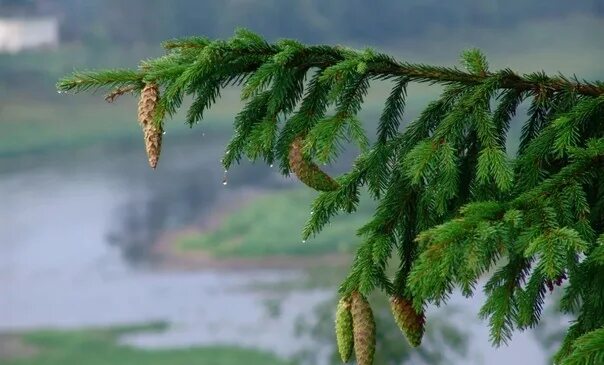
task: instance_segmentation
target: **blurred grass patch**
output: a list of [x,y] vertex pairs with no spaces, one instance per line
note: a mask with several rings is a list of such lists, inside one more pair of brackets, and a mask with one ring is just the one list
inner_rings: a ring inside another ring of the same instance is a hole
[[32,356],[0,359],[0,365],[111,365],[115,364],[144,365],[186,365],[193,364],[236,365],[244,363],[248,365],[284,365],[286,362],[269,353],[229,346],[193,347],[184,349],[154,350],[140,349],[124,345],[118,343],[119,336],[135,332],[148,331],[159,331],[165,329],[166,325],[162,323],[152,323],[147,325],[115,327],[104,329],[94,329],[67,331],[51,330],[44,330],[28,332],[21,335],[21,339],[28,345],[33,346],[37,349]]
[[[82,95],[59,96],[63,100],[14,100],[0,105],[0,126],[3,132],[0,136],[0,156],[13,156],[28,153],[44,152],[84,147],[89,145],[123,140],[128,141],[142,141],[142,136],[136,115],[136,99],[131,96],[125,96],[114,104],[105,104],[101,92],[93,97]],[[227,135],[232,131],[232,110],[218,110],[210,114],[207,120],[195,128]],[[167,133],[187,135],[191,129],[185,124],[182,115],[178,114],[174,119],[165,121]]]
[[225,216],[218,225],[206,232],[188,234],[177,239],[176,246],[178,250],[202,250],[217,258],[239,257],[244,258],[259,258],[267,256],[308,256],[332,253],[350,253],[360,239],[355,234],[356,230],[367,221],[373,210],[374,203],[367,199],[362,199],[359,210],[351,215],[343,214],[333,219],[332,224],[325,227],[323,232],[303,243],[301,239],[301,231],[311,212],[310,205],[317,193],[305,188],[264,194],[246,203],[237,210]]

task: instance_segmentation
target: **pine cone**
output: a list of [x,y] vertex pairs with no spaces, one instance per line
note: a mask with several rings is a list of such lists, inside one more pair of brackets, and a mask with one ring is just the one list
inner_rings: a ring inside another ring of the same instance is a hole
[[148,157],[149,165],[154,169],[156,168],[161,150],[161,145],[163,132],[161,126],[157,126],[154,121],[157,106],[159,99],[159,87],[154,83],[150,83],[145,85],[141,93],[138,105],[138,120],[143,130],[146,152]]
[[374,317],[369,303],[363,295],[357,292],[353,292],[351,295],[351,309],[353,324],[354,349],[357,362],[358,365],[371,365],[373,361],[375,350],[376,337]]
[[341,298],[337,306],[335,328],[337,344],[338,350],[343,363],[347,363],[351,357],[353,349],[353,322],[352,318],[350,298]]
[[400,296],[395,296],[390,299],[391,308],[395,321],[405,336],[412,347],[416,347],[420,345],[424,333],[425,317],[423,312],[418,313],[414,309],[410,300]]
[[338,189],[339,185],[336,181],[324,172],[314,163],[305,158],[302,153],[303,139],[300,135],[293,140],[289,154],[289,162],[292,169],[301,182],[318,191],[332,191]]

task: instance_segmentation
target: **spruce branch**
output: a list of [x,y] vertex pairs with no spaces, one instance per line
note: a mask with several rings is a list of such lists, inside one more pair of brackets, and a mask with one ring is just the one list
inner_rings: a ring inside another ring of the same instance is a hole
[[[192,100],[185,121],[191,126],[199,122],[227,86],[241,86],[244,106],[234,119],[234,132],[221,163],[228,169],[243,158],[279,164],[282,175],[293,173],[312,189],[321,191],[312,206],[312,213],[303,230],[304,240],[317,234],[335,215],[355,213],[364,188],[377,203],[372,218],[358,229],[359,243],[350,272],[339,289],[343,297],[339,317],[346,315],[351,299],[355,351],[360,362],[370,364],[374,349],[374,329],[365,296],[378,288],[392,298],[393,316],[413,345],[419,344],[423,331],[427,304],[443,304],[457,287],[465,296],[472,296],[480,279],[488,275],[484,290],[487,296],[479,315],[489,321],[491,341],[496,345],[509,341],[515,329],[531,328],[539,322],[547,293],[566,282],[561,308],[576,317],[556,358],[560,364],[601,363],[600,342],[604,319],[604,143],[604,83],[536,72],[521,75],[509,69],[490,70],[485,55],[475,48],[461,55],[462,68],[405,62],[370,49],[360,51],[340,46],[306,45],[291,39],[270,43],[246,29],[238,29],[229,40],[211,40],[200,36],[164,41],[165,56],[142,61],[136,70],[119,69],[77,72],[58,81],[59,92],[109,89],[108,102],[128,92],[142,92],[139,113],[151,166],[157,165],[165,115],[172,116],[189,96]],[[377,124],[376,138],[370,138],[359,114],[373,80],[387,81],[393,85]],[[404,121],[407,94],[416,82],[443,86],[441,97],[427,104],[414,121]],[[349,172],[331,178],[316,163],[332,163],[351,141],[361,150]],[[338,325],[342,359],[348,359],[351,349],[348,319]],[[518,141],[512,141],[510,124],[523,123]],[[509,142],[518,142],[518,151],[514,157],[505,149]],[[531,103],[524,119],[517,113],[524,101]],[[392,278],[389,268],[392,255],[399,261]]]
[[[375,53],[368,57],[362,58],[363,53],[336,46],[301,46],[294,63],[301,67],[308,69],[313,67],[326,68],[333,67],[344,61],[352,59],[358,64],[362,60],[364,73],[374,78],[383,79],[394,77],[406,77],[409,81],[446,84],[459,83],[466,85],[482,85],[497,73],[487,72],[475,73],[463,71],[455,67],[436,66],[398,61],[384,54]],[[187,39],[179,41],[168,41],[165,45],[167,49],[195,48],[207,56],[211,54],[237,58],[260,56],[265,58],[277,55],[283,46],[270,45],[262,41],[249,42],[242,33],[237,33],[231,42],[216,41],[208,42],[198,39]],[[573,90],[580,95],[597,96],[604,94],[604,85],[586,82],[572,81],[563,76],[527,75],[521,76],[510,70],[502,70],[506,74],[501,80],[501,88],[523,91],[539,91],[558,92],[568,90]],[[102,87],[112,83],[123,82],[125,78],[130,77],[138,79],[137,75],[127,75],[127,70],[82,73],[77,72],[58,83],[58,89],[62,91],[84,91],[90,87]],[[220,64],[226,63],[226,59],[221,62],[214,58]]]
[[138,71],[123,69],[112,69],[114,70],[92,71],[76,71],[68,77],[62,78],[57,84],[57,88],[59,92],[80,92],[102,88],[116,89],[123,87],[128,87],[133,86],[140,91],[144,86],[143,78],[144,74]]
[[584,335],[575,340],[573,346],[573,353],[559,362],[562,365],[594,365],[604,363],[604,328],[600,328]]

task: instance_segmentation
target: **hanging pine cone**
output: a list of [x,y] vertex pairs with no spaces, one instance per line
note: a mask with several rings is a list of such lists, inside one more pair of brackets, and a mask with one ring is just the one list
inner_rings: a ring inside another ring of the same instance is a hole
[[161,150],[161,145],[163,132],[161,126],[157,126],[154,121],[155,115],[157,111],[157,105],[159,101],[159,88],[154,82],[146,84],[141,93],[138,105],[138,120],[143,130],[146,152],[148,157],[149,165],[154,169],[156,168]]
[[336,181],[324,172],[314,163],[305,158],[302,153],[303,141],[303,137],[299,136],[294,139],[289,154],[289,162],[292,169],[301,182],[318,191],[332,191],[338,189],[339,185]]
[[375,330],[375,324],[373,314],[370,306],[366,298],[361,294],[357,292],[353,292],[351,295],[351,309],[353,324],[354,347],[356,359],[358,365],[371,365],[373,361],[375,350],[376,335]]
[[413,307],[411,301],[401,296],[395,296],[390,299],[391,308],[395,321],[405,336],[412,347],[416,347],[420,345],[423,336],[425,323],[425,317],[423,312],[417,312]]
[[349,361],[353,351],[353,322],[352,318],[350,298],[341,298],[337,306],[335,328],[338,351],[343,362],[346,363]]

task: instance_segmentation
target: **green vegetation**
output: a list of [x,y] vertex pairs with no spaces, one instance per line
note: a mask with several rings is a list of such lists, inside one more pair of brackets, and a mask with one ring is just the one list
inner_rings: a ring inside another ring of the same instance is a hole
[[[110,67],[122,67],[136,64],[141,57],[160,54],[158,47],[142,44],[125,47],[108,46],[100,47],[83,46],[78,44],[65,44],[56,49],[26,51],[14,54],[0,54],[0,91],[14,91],[27,90],[38,96],[46,96],[51,95],[52,87],[57,77],[76,68],[106,65]],[[35,90],[38,86],[47,87],[40,90]]]
[[[0,157],[39,152],[79,148],[94,144],[118,141],[126,141],[134,143],[141,143],[141,131],[136,119],[136,99],[125,97],[110,105],[99,99],[84,98],[79,100],[67,99],[63,94],[45,100],[16,99],[0,101],[0,122],[4,131],[0,136]],[[226,137],[232,130],[231,124],[236,108],[241,102],[226,92],[227,97],[220,107],[208,113],[208,120],[204,122],[203,131],[216,133]],[[170,134],[187,135],[189,128],[184,122],[184,115],[178,112],[170,123]],[[371,105],[365,114],[370,120],[375,118],[377,105]]]
[[40,101],[35,103],[26,103],[12,102],[2,106],[0,110],[0,119],[3,125],[3,132],[0,136],[0,156],[13,155],[29,152],[42,151],[71,147],[81,147],[92,143],[132,137],[140,135],[140,131],[132,114],[133,103],[125,103],[116,105],[112,108],[102,107],[98,100],[96,103],[83,101],[79,104],[66,104]]
[[[141,134],[136,118],[136,96],[125,96],[109,105],[98,97],[83,98],[76,100],[55,92],[54,85],[59,76],[76,68],[87,68],[101,65],[117,67],[135,64],[142,55],[157,54],[160,48],[141,45],[132,49],[116,47],[105,47],[100,49],[69,45],[65,45],[56,50],[46,50],[27,52],[16,54],[0,54],[0,123],[4,131],[0,136],[0,157],[85,147],[91,144],[104,143],[117,141],[140,142]],[[205,131],[218,133],[226,137],[232,130],[232,120],[241,103],[237,90],[233,88],[223,91],[221,101],[208,113],[203,127]],[[170,134],[185,134],[189,128],[184,122],[184,113],[176,113],[170,123]],[[376,102],[369,105],[364,115],[369,119],[376,120],[379,97]]]
[[[355,354],[360,365],[371,365],[375,346],[375,324],[365,297],[378,289],[390,298],[397,323],[415,346],[424,332],[426,305],[445,303],[456,286],[467,296],[474,295],[478,281],[489,276],[483,290],[487,296],[479,315],[489,321],[493,345],[506,344],[516,329],[535,328],[541,318],[546,293],[568,281],[560,308],[575,317],[555,358],[559,364],[599,364],[604,358],[604,302],[601,289],[604,285],[604,126],[604,83],[538,72],[522,74],[508,68],[492,71],[483,53],[475,48],[462,53],[461,67],[411,63],[371,49],[360,51],[339,46],[306,45],[290,38],[273,43],[243,28],[225,42],[197,36],[165,42],[166,56],[142,62],[141,68],[76,72],[58,82],[58,90],[75,92],[105,88],[117,93],[123,90],[162,89],[162,96],[148,99],[156,130],[162,130],[164,118],[180,109],[184,95],[195,98],[187,112],[187,123],[194,125],[219,97],[225,85],[243,85],[242,98],[247,102],[235,120],[235,130],[222,161],[226,170],[244,158],[278,165],[283,176],[294,172],[302,182],[321,192],[313,203],[313,213],[304,229],[303,238],[314,237],[342,212],[358,212],[360,193],[366,188],[377,203],[372,215],[356,233],[361,237],[351,269],[339,290],[342,297],[352,299]],[[386,99],[374,143],[370,143],[358,115],[373,80],[389,80],[393,89]],[[443,94],[426,106],[419,117],[400,130],[407,101],[407,88],[414,84],[439,84]],[[350,170],[333,181],[315,162],[332,163],[350,140],[357,142],[361,151]],[[517,152],[513,158],[507,148],[511,125],[522,103],[530,104],[522,125]],[[395,275],[390,275],[391,256],[399,257]],[[290,206],[280,213],[287,218]]]
[[27,345],[32,347],[31,354],[27,355],[8,358],[0,358],[0,365],[115,365],[119,364],[138,365],[188,365],[192,364],[235,365],[243,364],[250,365],[283,365],[288,364],[273,355],[258,351],[226,346],[194,347],[185,349],[163,350],[144,350],[118,344],[118,340],[121,335],[135,332],[161,330],[166,326],[162,324],[151,324],[142,326],[132,326],[101,329],[67,331],[45,330],[30,332],[20,335],[21,340]]
[[306,189],[298,189],[277,192],[263,195],[248,202],[234,212],[225,216],[218,225],[207,232],[185,235],[178,240],[176,246],[184,250],[203,250],[216,257],[241,257],[254,258],[291,255],[308,256],[329,253],[351,253],[358,241],[355,232],[369,216],[373,208],[371,201],[366,201],[356,215],[350,217],[334,219],[331,226],[326,228],[323,234],[303,243],[299,233],[300,229],[311,213],[308,203],[316,194]]
[[[125,97],[108,108],[100,98],[74,100],[55,93],[54,85],[58,77],[75,69],[88,69],[96,67],[124,67],[136,65],[139,59],[161,54],[161,48],[146,39],[140,42],[124,44],[112,42],[94,43],[88,35],[83,43],[77,42],[65,43],[55,50],[30,51],[17,54],[0,54],[0,122],[4,128],[0,138],[0,156],[14,155],[33,152],[78,148],[89,144],[120,140],[140,143],[140,135],[135,120],[135,98]],[[601,51],[592,47],[603,27],[597,18],[571,18],[562,21],[529,23],[519,28],[505,29],[505,38],[501,32],[481,32],[482,36],[494,42],[502,38],[506,40],[500,63],[502,67],[511,65],[522,70],[532,70],[535,64],[553,72],[564,66],[564,72],[574,72],[581,77],[593,78],[601,74],[602,68],[597,60],[601,58]],[[420,38],[411,43],[400,45],[395,42],[383,43],[384,48],[392,52],[441,62],[454,54],[451,44],[479,42],[466,40],[467,34],[449,33],[447,38],[426,35],[426,39]],[[234,90],[223,90],[222,100],[208,112],[204,128],[217,128],[226,133],[231,130],[230,123],[241,103]],[[554,38],[561,26],[565,29],[575,29],[577,23],[588,24],[594,34],[576,34],[565,30],[566,39],[555,39],[571,52],[556,52],[530,47],[526,43],[525,34],[539,34]],[[108,26],[102,25],[90,27],[91,22],[102,24],[112,21],[111,14],[119,10],[121,2],[108,6],[103,2],[80,9],[80,13],[87,13],[94,18],[84,21],[81,16],[69,18],[69,22],[83,22],[86,31],[93,32]],[[376,120],[384,95],[388,93],[388,84],[376,82],[366,99],[364,109],[367,113],[359,116],[362,121],[372,123]],[[407,103],[407,113],[410,117],[436,95],[434,89],[415,85]],[[170,124],[170,133],[184,133],[184,115],[178,115]],[[119,31],[114,27],[109,27],[115,36],[132,37],[133,25],[129,22],[123,22],[129,32]],[[163,9],[148,6],[146,11],[159,11],[164,14],[177,8],[186,8],[183,2]],[[69,4],[66,10],[76,13],[81,4]],[[509,52],[509,49],[523,48],[527,51],[519,54]],[[334,32],[322,31],[313,35],[320,38]],[[166,22],[166,26],[183,26],[180,22]],[[584,57],[577,59],[574,53],[581,53]],[[137,18],[143,14],[128,12]],[[274,3],[266,8],[275,9]],[[220,24],[226,30],[227,24]],[[168,17],[161,15],[162,21]],[[218,9],[205,9],[212,12]]]
[[[121,67],[135,64],[142,55],[160,54],[161,48],[142,44],[131,47],[85,47],[73,44],[60,46],[60,49],[32,51],[15,54],[0,54],[0,122],[3,131],[0,135],[0,157],[36,152],[45,152],[57,150],[79,148],[93,144],[117,141],[140,142],[142,137],[136,118],[136,97],[124,97],[109,105],[99,97],[84,98],[76,100],[55,92],[54,85],[59,76],[76,68],[87,68],[103,64],[112,67]],[[232,130],[230,122],[236,109],[240,103],[238,95],[227,90],[222,96],[226,99],[207,116],[213,121],[205,124],[204,129],[225,135]],[[184,134],[188,129],[184,122],[184,115],[176,114],[171,124],[171,133]]]
[[[104,101],[85,99],[78,103],[68,102],[58,99],[25,102],[17,100],[0,105],[0,122],[4,131],[0,136],[0,156],[10,156],[34,152],[44,152],[55,150],[79,148],[94,144],[118,141],[126,141],[134,143],[142,143],[142,135],[134,112],[136,105],[134,98],[128,101],[125,97],[118,102],[108,105]],[[225,109],[212,114],[212,122],[206,123],[203,130],[211,131],[225,135],[231,131],[230,121],[233,113]],[[189,129],[182,121],[182,116],[176,116],[171,128],[170,134],[186,134]]]

